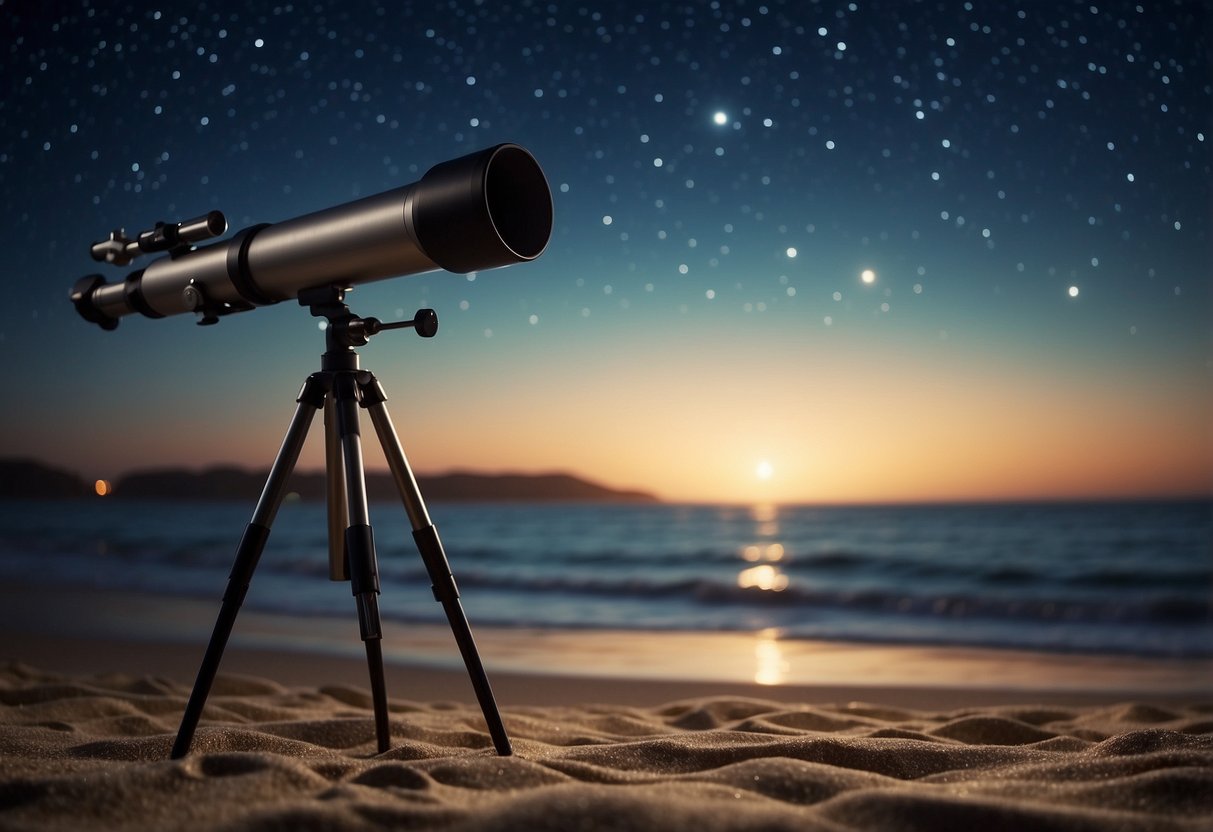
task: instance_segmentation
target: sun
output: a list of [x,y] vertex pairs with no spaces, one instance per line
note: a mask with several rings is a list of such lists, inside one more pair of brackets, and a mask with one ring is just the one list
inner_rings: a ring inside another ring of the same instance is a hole
[[762,460],[757,464],[755,473],[758,479],[765,481],[771,479],[774,473],[773,465],[767,460]]

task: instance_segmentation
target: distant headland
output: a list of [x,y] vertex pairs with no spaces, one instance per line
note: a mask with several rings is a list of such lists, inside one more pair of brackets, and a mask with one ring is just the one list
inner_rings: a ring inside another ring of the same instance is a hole
[[[517,473],[492,474],[460,471],[416,477],[425,499],[440,502],[580,502],[657,503],[660,499],[648,492],[612,489],[566,473],[523,474]],[[107,494],[115,498],[174,500],[257,500],[269,471],[251,471],[233,467],[218,466],[198,471],[182,469],[161,469],[132,472],[106,485]],[[96,496],[96,486],[74,473],[29,459],[0,458],[0,499],[63,499]],[[326,492],[324,472],[294,472],[288,489],[304,500],[324,501]],[[367,493],[370,500],[394,500],[399,498],[390,472],[367,472]]]

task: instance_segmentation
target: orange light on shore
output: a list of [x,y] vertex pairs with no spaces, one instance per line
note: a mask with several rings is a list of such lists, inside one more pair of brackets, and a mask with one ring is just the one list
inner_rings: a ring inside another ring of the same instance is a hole
[[112,494],[112,485],[108,480],[102,479],[98,479],[95,483],[95,491],[98,496],[108,496]]

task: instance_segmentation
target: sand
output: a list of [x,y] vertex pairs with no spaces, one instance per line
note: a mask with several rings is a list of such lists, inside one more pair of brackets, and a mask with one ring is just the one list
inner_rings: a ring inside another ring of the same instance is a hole
[[1213,668],[1209,661],[780,640],[772,634],[557,632],[475,628],[514,749],[512,758],[496,757],[447,628],[386,622],[384,647],[392,733],[391,750],[377,755],[365,663],[354,622],[247,610],[242,613],[189,757],[173,762],[168,756],[215,614],[215,602],[92,589],[0,587],[0,830],[380,829],[665,830],[961,829],[996,830],[1213,829]]
[[[396,666],[389,668],[392,748],[376,755],[370,698],[355,661],[231,650],[230,667],[262,666],[262,675],[221,672],[189,758],[167,759],[192,678],[129,673],[62,673],[11,660],[0,665],[0,829],[450,829],[601,830],[1026,829],[1213,829],[1213,702],[1110,702],[1108,692],[1083,698],[1072,692],[1052,696],[1088,704],[972,704],[974,690],[884,689],[883,704],[821,700],[786,701],[789,688],[751,686],[748,695],[700,695],[652,705],[620,704],[614,700],[719,687],[693,683],[673,687],[616,680],[530,677],[528,683],[539,699],[567,698],[566,704],[525,704],[523,677],[504,673],[498,695],[516,754],[504,759],[494,753],[479,710],[463,701],[458,675]],[[92,661],[121,665],[139,655],[174,667],[194,664],[196,648],[177,650],[178,664],[144,645],[135,652],[97,641]],[[88,642],[43,642],[50,664],[72,663]],[[460,701],[407,699],[399,693],[439,692],[447,685]],[[926,709],[887,704],[908,696],[935,703]],[[292,685],[290,677],[329,680]]]

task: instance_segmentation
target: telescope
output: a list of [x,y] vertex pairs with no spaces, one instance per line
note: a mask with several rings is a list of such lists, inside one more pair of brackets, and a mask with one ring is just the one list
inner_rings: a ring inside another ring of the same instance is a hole
[[219,210],[185,222],[161,223],[131,239],[120,229],[90,247],[93,260],[124,266],[143,254],[168,252],[119,282],[109,283],[100,275],[88,275],[74,284],[69,296],[82,318],[107,330],[116,328],[121,318],[135,312],[154,319],[193,311],[201,324],[215,324],[222,316],[298,297],[300,292],[327,286],[353,287],[358,284],[438,270],[465,273],[533,260],[543,252],[550,237],[553,219],[552,197],[540,165],[524,147],[506,143],[435,165],[413,184],[274,224],[248,226],[226,241],[200,247],[194,245],[225,233],[228,222]]
[[196,245],[226,232],[227,220],[218,210],[185,222],[161,223],[130,238],[120,229],[90,247],[93,259],[123,267],[145,254],[165,253],[120,282],[108,283],[99,275],[84,276],[72,289],[70,298],[83,318],[109,331],[132,312],[154,319],[194,311],[200,324],[215,324],[222,316],[293,298],[327,323],[320,371],[310,374],[296,398],[296,410],[250,521],[240,541],[220,610],[172,749],[174,759],[188,754],[224,651],[316,412],[324,412],[330,579],[350,582],[367,657],[378,752],[389,750],[392,731],[385,686],[376,548],[370,523],[358,412],[369,415],[413,531],[413,538],[461,653],[496,753],[509,756],[512,747],[473,638],[447,558],[385,405],[386,395],[376,376],[362,367],[355,349],[383,330],[410,328],[424,338],[437,333],[437,313],[423,308],[412,320],[387,323],[355,315],[344,302],[346,291],[357,284],[442,269],[459,274],[533,260],[546,249],[553,222],[552,196],[541,168],[529,152],[515,144],[502,144],[436,165],[413,184],[275,224],[251,225],[224,242]]

